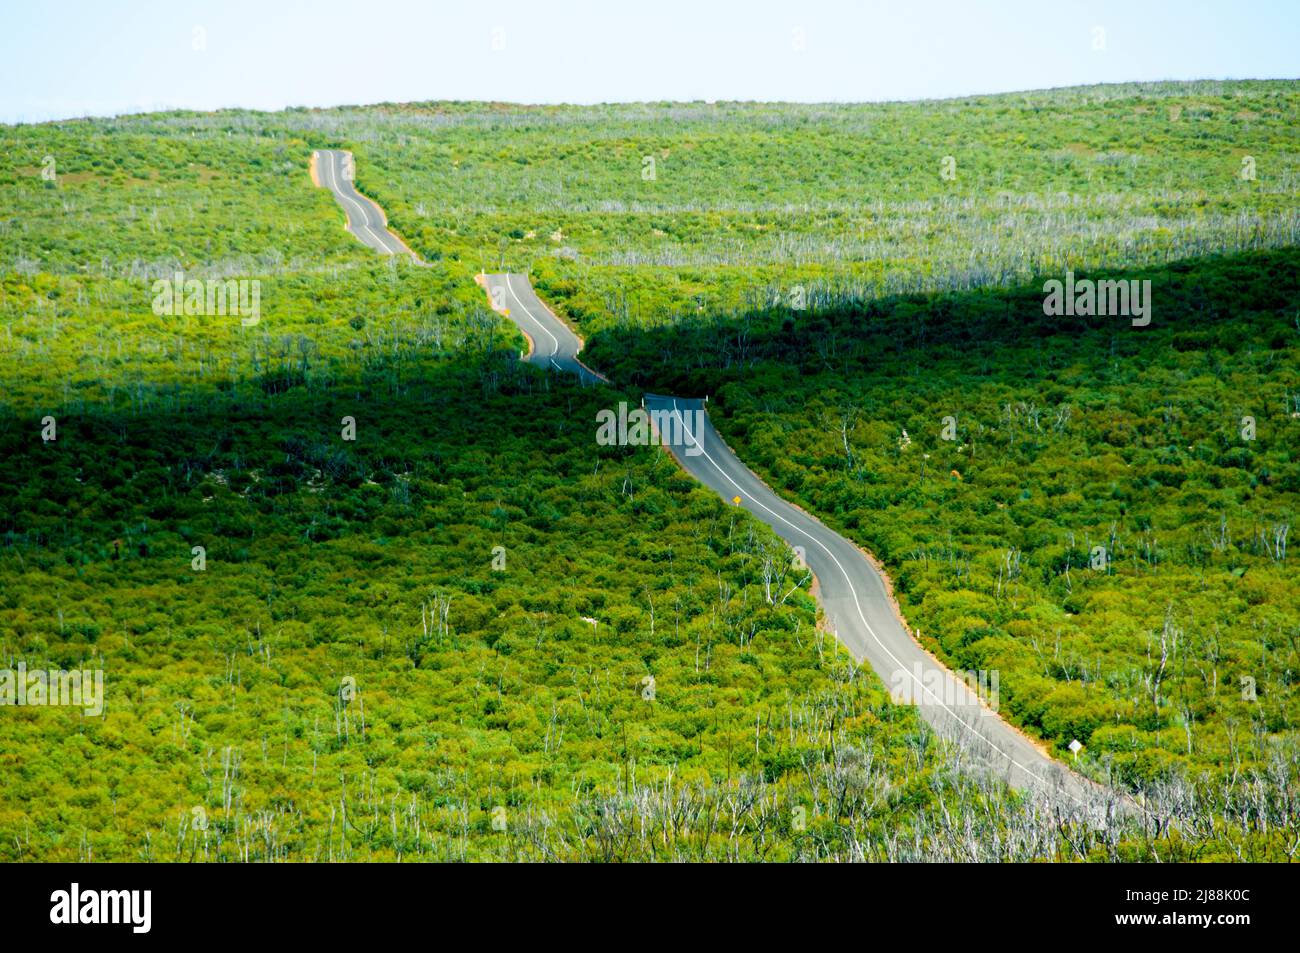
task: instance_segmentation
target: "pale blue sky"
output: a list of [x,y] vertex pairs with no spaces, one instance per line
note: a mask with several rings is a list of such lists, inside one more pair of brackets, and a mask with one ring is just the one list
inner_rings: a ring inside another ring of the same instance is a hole
[[935,97],[1129,80],[1296,77],[1300,72],[1300,0],[807,0],[724,2],[673,0],[406,2],[277,2],[273,0],[142,0],[132,3],[104,0],[9,2],[0,25],[0,122],[29,121],[177,107],[204,109],[237,106],[261,109],[437,99],[573,102],[716,99],[815,101],[870,101]]

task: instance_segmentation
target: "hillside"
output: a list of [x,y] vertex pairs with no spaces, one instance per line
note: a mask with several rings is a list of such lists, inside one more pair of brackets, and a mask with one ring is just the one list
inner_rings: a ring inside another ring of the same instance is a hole
[[[1283,859],[1295,853],[1298,587],[1285,543],[1300,502],[1300,324],[1297,320],[1296,82],[1086,87],[955,101],[848,106],[713,103],[562,107],[435,103],[265,113],[177,113],[1,128],[0,317],[0,650],[11,667],[103,670],[105,712],[17,707],[0,720],[0,859],[408,859]],[[657,447],[602,447],[593,438],[597,412],[657,387],[711,395],[711,416],[739,456],[779,490],[882,559],[921,643],[955,667],[1000,672],[1002,713],[1064,759],[1079,738],[1083,772],[1141,798],[1162,824],[1121,817],[1098,830],[977,774],[820,630],[812,585],[769,529],[697,486]],[[541,295],[588,338],[586,358],[615,382],[600,392],[517,362],[524,341],[472,281],[482,269],[528,272]],[[429,267],[374,256],[341,228],[343,214],[307,172],[312,148],[351,149],[358,183]],[[1043,282],[1066,274],[1152,281],[1152,321],[1043,315]],[[158,313],[156,281],[182,278],[257,281],[258,315]],[[775,567],[792,593],[780,602],[763,582]]]

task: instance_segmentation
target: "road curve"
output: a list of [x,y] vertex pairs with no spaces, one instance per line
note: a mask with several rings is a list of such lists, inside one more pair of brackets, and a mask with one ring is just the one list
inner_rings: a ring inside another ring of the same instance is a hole
[[[927,653],[910,636],[896,617],[883,579],[856,545],[779,497],[732,453],[709,420],[702,400],[646,394],[643,403],[662,442],[690,475],[766,523],[800,554],[818,581],[822,606],[830,628],[857,659],[871,665],[897,700],[916,704],[925,720],[941,735],[962,748],[971,759],[1015,786],[1052,794],[1093,812],[1104,810],[1105,792],[1053,759],[995,713],[972,688],[981,688],[978,677],[971,678],[975,686],[956,676]],[[994,702],[991,683],[985,681],[982,694]]]
[[509,317],[530,340],[534,346],[526,361],[553,370],[574,373],[584,384],[605,382],[604,378],[585,366],[578,357],[583,341],[539,300],[526,276],[514,274],[492,274],[483,276],[491,303],[494,309]]
[[[855,545],[775,494],[731,452],[709,420],[703,400],[647,394],[643,400],[660,440],[687,472],[729,501],[735,502],[766,524],[799,553],[818,581],[825,618],[836,636],[858,660],[870,664],[897,700],[914,703],[937,733],[957,745],[974,764],[1005,779],[1011,786],[1037,791],[1098,818],[1113,809],[1126,812],[1134,806],[1058,763],[992,710],[967,681],[960,679],[921,648],[899,622],[880,574]],[[481,275],[493,308],[508,317],[534,343],[528,362],[552,370],[574,374],[585,384],[606,381],[578,359],[583,341],[539,300],[525,274]],[[330,188],[348,213],[349,230],[369,247],[386,254],[414,254],[386,228],[383,212],[354,189],[343,169],[351,154],[336,150],[317,151],[319,183]]]
[[357,192],[352,182],[354,166],[351,153],[343,150],[317,150],[314,154],[316,165],[316,175],[319,185],[328,188],[345,211],[347,218],[347,228],[355,237],[376,251],[390,255],[415,255],[394,235],[388,231],[386,217],[380,208],[368,198]]
[[[702,400],[645,394],[644,402],[661,440],[687,472],[728,500],[735,500],[800,552],[819,582],[821,603],[833,632],[858,660],[870,663],[897,700],[917,704],[923,717],[941,734],[968,753],[972,761],[1020,788],[1032,788],[1099,811],[1101,790],[1053,759],[1003,720],[979,696],[979,675],[968,681],[957,677],[918,646],[898,620],[881,576],[856,546],[776,495],[732,453],[713,427]],[[535,343],[529,361],[552,369],[572,372],[585,382],[603,380],[577,359],[581,339],[540,302],[524,274],[485,275],[493,306],[507,315]],[[986,675],[983,687],[986,702],[996,703],[995,689]]]

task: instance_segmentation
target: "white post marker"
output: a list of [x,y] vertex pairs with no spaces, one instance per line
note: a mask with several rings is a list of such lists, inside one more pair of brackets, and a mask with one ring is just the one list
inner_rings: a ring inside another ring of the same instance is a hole
[[1078,752],[1084,747],[1076,738],[1070,742],[1068,747],[1077,762]]

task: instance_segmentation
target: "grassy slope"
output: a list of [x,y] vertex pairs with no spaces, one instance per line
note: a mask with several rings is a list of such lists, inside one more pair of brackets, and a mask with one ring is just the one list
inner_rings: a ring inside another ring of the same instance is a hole
[[[1291,249],[1147,271],[1157,305],[1151,326],[1133,329],[1125,318],[1050,318],[1042,315],[1040,288],[897,298],[799,313],[774,308],[728,320],[692,320],[646,333],[602,333],[592,341],[592,359],[620,379],[688,392],[709,383],[717,426],[763,476],[879,556],[893,575],[906,616],[930,647],[957,668],[999,671],[1003,712],[1064,754],[1075,737],[1089,748],[1083,762],[1107,763],[1131,784],[1199,774],[1231,777],[1244,763],[1267,764],[1275,746],[1294,747],[1300,606],[1292,553],[1278,545],[1300,511],[1300,471],[1292,451],[1300,432],[1300,330],[1293,309],[1300,292],[1300,257]],[[1109,551],[1109,566],[1092,569],[1096,546]],[[1256,698],[1243,698],[1244,677],[1255,679]],[[1256,421],[1253,440],[1241,435],[1246,416]],[[946,418],[952,418],[954,440],[944,440]]]
[[[1077,736],[1132,783],[1268,761],[1270,741],[1293,737],[1298,595],[1278,546],[1300,503],[1290,451],[1298,411],[1294,255],[1240,259],[1225,267],[1200,255],[1295,245],[1300,171],[1292,149],[1300,86],[1285,81],[1112,86],[923,103],[847,106],[739,104],[473,110],[412,107],[388,113],[385,133],[363,147],[383,177],[376,184],[418,242],[470,245],[530,271],[541,292],[589,336],[591,359],[629,385],[716,394],[728,435],[768,477],[884,557],[898,576],[910,616],[934,649],[960,667],[1001,668],[1009,714],[1059,750]],[[1023,287],[1071,270],[1102,277],[1147,264],[1155,286],[1157,328],[1043,320],[1040,292],[1018,290],[1002,298],[961,293],[977,286]],[[459,218],[416,197],[417,180],[451,196]],[[1095,544],[1113,549],[1113,565],[1100,580],[1086,574]],[[943,294],[870,308],[862,302],[913,289]],[[937,437],[947,414],[961,421],[958,441]],[[1240,678],[1255,678],[1259,700],[1242,700]],[[1256,418],[1260,436],[1242,440],[1242,417]],[[941,175],[944,155],[955,158],[955,177]],[[1160,673],[1161,632],[1172,656]],[[898,446],[904,429],[916,440],[910,452]],[[430,124],[440,135],[408,142]]]
[[[466,272],[449,262],[426,270],[377,260],[355,247],[327,195],[308,186],[305,145],[245,115],[203,130],[175,117],[4,130],[6,151],[24,164],[3,183],[21,214],[7,224],[0,281],[0,368],[5,404],[0,431],[0,496],[4,501],[0,646],[6,665],[103,668],[108,702],[102,720],[68,708],[12,708],[0,718],[0,855],[7,859],[814,856],[881,850],[940,796],[975,807],[915,719],[813,631],[814,605],[803,592],[778,607],[764,601],[757,572],[765,556],[789,557],[767,530],[686,480],[664,455],[646,449],[596,448],[585,425],[617,393],[586,392],[511,362],[509,332],[487,314]],[[184,267],[188,276],[235,275],[263,282],[263,317],[251,328],[228,316],[155,316],[148,277]],[[624,829],[669,810],[694,819],[664,838],[629,837]],[[27,166],[53,153],[66,176],[49,187]],[[793,807],[806,807],[810,833],[791,831]],[[490,828],[495,806],[507,808],[509,835]],[[357,418],[357,442],[340,440],[342,416]],[[712,836],[727,797],[733,799],[726,835]],[[40,419],[55,416],[59,439],[42,442]],[[206,547],[207,569],[192,571],[194,545]],[[492,569],[494,546],[505,547],[505,571]],[[826,778],[842,792],[828,809]]]
[[[484,316],[468,276],[483,263],[525,267],[609,357],[637,348],[623,326],[669,322],[646,368],[677,348],[675,320],[720,316],[803,284],[814,307],[901,287],[1007,280],[1048,262],[1158,260],[1206,247],[1278,243],[1289,233],[1294,170],[1281,144],[1294,111],[1293,83],[1075,91],[957,103],[864,107],[692,106],[541,110],[454,105],[260,114],[173,115],[4,131],[15,172],[0,182],[24,212],[0,225],[7,399],[4,498],[13,501],[3,562],[5,651],[66,664],[101,651],[136,687],[112,733],[59,711],[21,711],[1,752],[23,770],[0,816],[16,856],[136,856],[153,830],[154,855],[260,852],[262,856],[860,856],[1017,857],[1071,855],[1057,832],[952,776],[909,712],[886,704],[877,681],[820,657],[806,600],[775,610],[762,604],[755,573],[771,537],[686,483],[654,453],[597,450],[581,423],[611,399],[550,386],[492,355],[511,332]],[[346,237],[328,195],[305,187],[308,146],[353,147],[360,181],[435,268],[418,271],[375,263]],[[149,314],[144,275],[168,273],[178,262],[194,274],[262,275],[269,314],[252,334],[217,319],[180,319],[183,334]],[[1083,835],[1094,856],[1265,855],[1283,843],[1248,832],[1259,816],[1238,796],[1247,832],[1180,841]],[[421,645],[420,607],[449,595],[454,632]],[[47,411],[77,438],[58,462],[32,436]],[[91,767],[89,790],[60,788],[72,742]],[[727,391],[733,438],[752,420],[747,387]],[[343,675],[354,676],[367,709],[365,740],[358,740],[359,704],[340,705]],[[216,538],[208,576],[188,573],[189,545]],[[340,446],[335,420],[359,407],[360,447]],[[32,173],[52,150],[70,176],[51,189]],[[241,761],[229,818],[222,806],[225,751]],[[647,723],[639,678],[656,671],[661,697]],[[1258,182],[1231,178],[1242,147],[1257,155]],[[490,832],[491,805],[512,804],[511,835]],[[207,837],[181,830],[200,804],[215,818]],[[502,581],[486,567],[497,540],[514,556]],[[741,827],[711,837],[727,794]],[[647,841],[670,810],[696,822]],[[592,640],[573,617],[600,615],[602,639]],[[938,179],[938,158],[958,157],[957,182]],[[791,830],[792,806],[809,807],[809,831]],[[656,180],[641,178],[643,155],[658,154]],[[111,540],[125,541],[128,559],[111,560]]]
[[[837,293],[865,294],[1023,282],[1035,274],[1102,265],[1128,267],[1232,249],[1294,244],[1297,236],[1295,129],[1300,89],[1293,81],[1098,87],[938,102],[872,105],[686,104],[580,107],[409,106],[330,117],[355,135],[362,185],[379,197],[402,232],[427,253],[532,271],[544,290],[593,331],[615,320],[639,324],[787,298],[797,285],[812,299]],[[1240,178],[1246,156],[1254,158],[1254,180]],[[942,175],[946,155],[956,162],[951,180]],[[644,177],[646,156],[655,159],[654,179]]]

